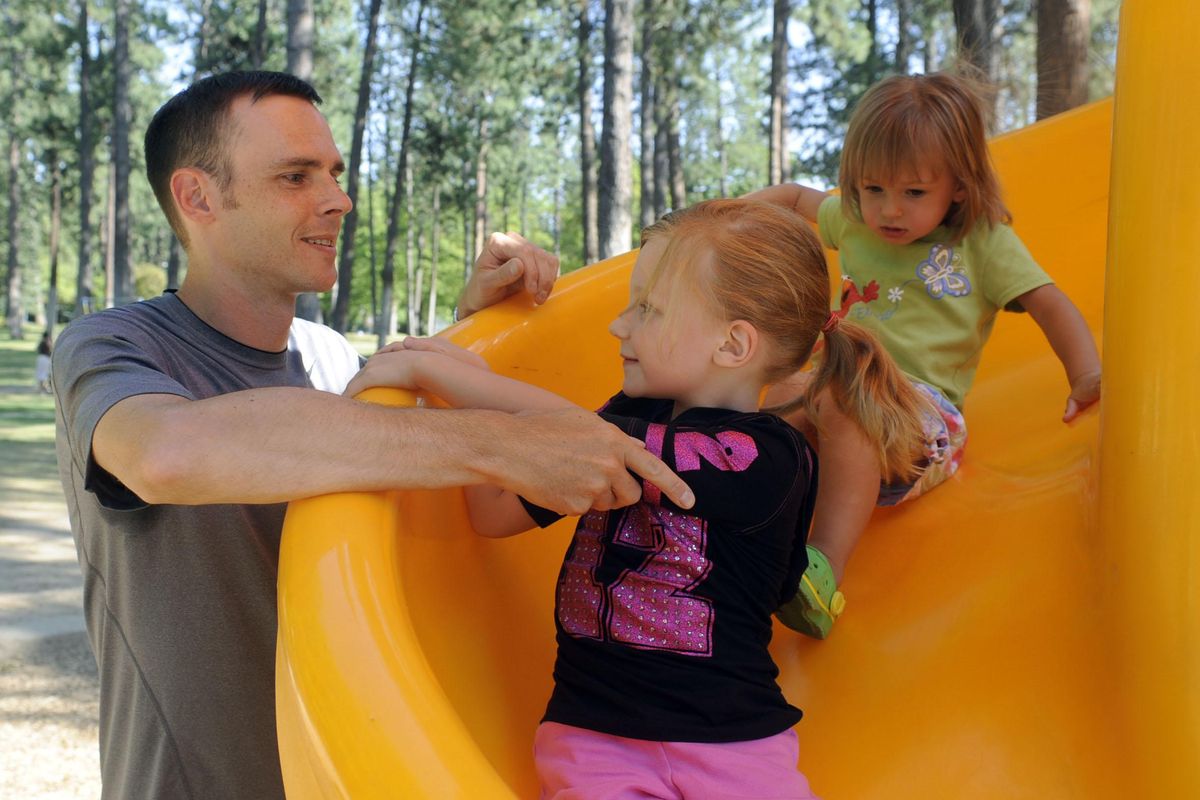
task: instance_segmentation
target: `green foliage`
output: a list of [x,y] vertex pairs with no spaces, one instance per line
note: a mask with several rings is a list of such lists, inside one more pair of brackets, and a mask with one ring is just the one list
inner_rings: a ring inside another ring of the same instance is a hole
[[141,299],[148,299],[161,295],[166,288],[167,280],[165,271],[162,266],[142,262],[134,265],[134,283],[136,296]]
[[[446,322],[464,278],[475,214],[476,164],[486,146],[488,228],[515,230],[561,255],[565,272],[579,266],[582,249],[576,35],[579,0],[430,0],[417,74],[409,158],[413,171],[414,214],[402,213],[395,288],[401,327],[406,308],[405,233],[424,234],[418,251],[423,305],[428,299],[434,187],[440,187],[437,316]],[[15,136],[21,147],[18,220],[26,310],[41,308],[49,288],[50,177],[56,162],[63,176],[62,239],[58,259],[60,304],[73,301],[79,236],[79,0],[8,0],[0,11],[0,103],[0,144]],[[670,75],[679,97],[682,157],[689,201],[748,192],[766,182],[770,3],[741,0],[658,0],[656,7],[656,50],[639,56]],[[867,0],[794,0],[789,101],[792,178],[831,184],[849,111],[869,84],[892,71],[937,68],[953,56],[954,29],[949,0],[876,0],[873,36]],[[131,237],[140,296],[156,295],[172,239],[144,177],[140,136],[155,108],[196,74],[252,66],[258,7],[252,0],[133,0]],[[378,312],[388,215],[398,162],[401,121],[417,1],[384,4],[358,202],[359,214],[349,328],[370,329]],[[316,0],[315,82],[336,141],[347,153],[365,32],[366,0]],[[91,217],[93,271],[97,297],[103,299],[103,234],[107,192],[112,84],[112,0],[89,0],[95,171]],[[998,121],[1003,130],[1033,119],[1034,0],[1001,0]],[[1093,0],[1092,96],[1111,92],[1119,0]],[[284,2],[268,2],[264,67],[279,70],[286,64]],[[591,19],[602,26],[604,4],[591,0]],[[0,230],[0,254],[7,252],[8,230]],[[4,219],[8,192],[0,190],[0,219]],[[599,102],[601,69],[592,71]],[[907,16],[902,38],[898,14],[903,7]],[[644,6],[637,2],[634,22],[639,25]],[[0,185],[7,190],[7,170],[1,170]]]

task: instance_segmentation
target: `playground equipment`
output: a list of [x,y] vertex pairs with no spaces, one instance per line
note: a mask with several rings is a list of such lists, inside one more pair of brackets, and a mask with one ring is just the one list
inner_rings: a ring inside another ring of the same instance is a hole
[[[1200,500],[1189,484],[1200,466],[1196,431],[1200,329],[1194,314],[1165,301],[1188,290],[1200,244],[1200,169],[1195,156],[1199,108],[1179,95],[1200,77],[1200,65],[1177,32],[1197,29],[1200,8],[1189,0],[1129,1],[1123,11],[1117,97],[997,139],[992,146],[1018,233],[1083,312],[1100,339],[1103,307],[1104,395],[1102,410],[1069,427],[1059,422],[1067,384],[1037,327],[1023,315],[1001,315],[965,410],[971,438],[963,468],[951,481],[917,503],[877,512],[844,581],[849,607],[827,642],[811,641],[778,627],[772,647],[788,699],[801,708],[801,767],[825,798],[1157,798],[1200,797],[1200,584]],[[290,798],[484,798],[536,797],[530,754],[533,732],[549,693],[553,652],[553,584],[573,521],[507,540],[484,540],[471,532],[458,490],[327,496],[295,503],[289,511],[280,568],[280,630],[277,691],[281,756]],[[465,320],[447,334],[484,354],[494,368],[595,407],[620,383],[620,367],[605,327],[625,301],[630,255],[565,276],[547,305],[534,312],[514,301]],[[403,392],[373,390],[366,399],[395,404],[412,402]]]

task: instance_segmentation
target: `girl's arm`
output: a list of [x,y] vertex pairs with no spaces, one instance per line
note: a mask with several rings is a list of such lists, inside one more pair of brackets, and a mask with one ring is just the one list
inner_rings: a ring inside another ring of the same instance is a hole
[[428,391],[456,408],[481,408],[514,413],[531,410],[551,410],[577,407],[568,400],[538,387],[499,375],[457,356],[433,350],[389,349],[373,355],[346,388],[345,395],[353,396],[369,388],[382,386]]
[[1025,293],[1016,299],[1041,328],[1052,348],[1064,366],[1071,389],[1063,418],[1063,422],[1070,422],[1100,399],[1101,365],[1094,339],[1081,314],[1068,297],[1055,285],[1047,284]]
[[795,211],[811,222],[816,222],[819,207],[825,198],[829,196],[827,192],[798,184],[788,183],[771,186],[745,195],[743,199],[757,200],[783,206]]
[[518,534],[536,527],[536,523],[530,516],[516,494],[493,485],[483,484],[463,487],[471,524],[477,534],[491,538],[501,538]]
[[[480,357],[442,340],[406,340],[406,345],[391,346],[375,355],[351,382],[346,391],[351,396],[373,386],[390,386],[431,392],[456,407],[481,408],[513,412],[528,410],[548,410],[574,406],[569,401],[545,390],[492,373]],[[491,484],[463,487],[471,525],[479,535],[495,538],[511,536],[537,526],[515,494]]]

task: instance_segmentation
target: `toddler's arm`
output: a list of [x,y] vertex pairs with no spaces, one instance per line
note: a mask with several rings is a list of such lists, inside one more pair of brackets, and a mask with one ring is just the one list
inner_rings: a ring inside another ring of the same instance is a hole
[[1064,366],[1071,389],[1063,417],[1063,422],[1070,422],[1100,399],[1101,365],[1094,339],[1078,309],[1064,293],[1053,284],[1046,284],[1020,296],[1016,299],[1041,328],[1052,348]]
[[795,183],[788,183],[767,187],[745,195],[743,199],[757,200],[787,207],[798,213],[810,222],[816,222],[819,207],[829,193]]

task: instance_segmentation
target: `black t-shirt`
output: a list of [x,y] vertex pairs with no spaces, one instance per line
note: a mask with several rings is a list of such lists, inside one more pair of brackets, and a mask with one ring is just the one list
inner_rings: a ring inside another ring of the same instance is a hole
[[[560,572],[556,595],[557,658],[554,670],[555,685],[544,720],[631,738],[660,741],[723,742],[764,738],[788,729],[800,719],[801,712],[786,701],[776,681],[778,670],[768,652],[774,611],[790,597],[807,562],[804,547],[816,490],[816,458],[797,431],[773,415],[708,408],[692,408],[671,421],[672,401],[630,398],[618,393],[600,415],[640,440],[688,483],[697,498],[694,508],[685,511],[674,505],[652,485],[644,483],[642,500],[631,507],[581,516]],[[525,503],[535,521],[544,526],[559,518],[553,512]]]

